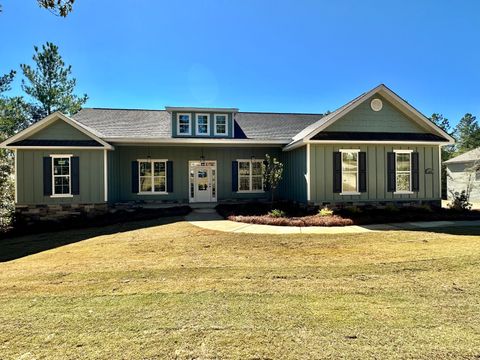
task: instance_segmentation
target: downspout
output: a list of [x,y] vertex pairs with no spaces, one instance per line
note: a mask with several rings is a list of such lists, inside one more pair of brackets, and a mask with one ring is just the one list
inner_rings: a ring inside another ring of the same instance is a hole
[[310,160],[310,148],[311,144],[307,142],[307,146],[306,151],[307,152],[306,157],[306,162],[307,160],[306,167],[306,173],[307,193],[307,202],[308,204],[311,200],[311,190],[310,185],[311,187],[311,183]]
[[104,149],[104,201],[107,202],[108,202],[108,168],[107,153],[107,149]]
[[17,149],[14,149],[14,195],[14,199],[16,205],[18,202],[18,181],[17,170],[18,166],[17,153]]

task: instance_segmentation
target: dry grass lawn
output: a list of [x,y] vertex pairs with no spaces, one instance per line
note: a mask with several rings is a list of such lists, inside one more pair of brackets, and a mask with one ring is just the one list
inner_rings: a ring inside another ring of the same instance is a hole
[[290,235],[280,236],[219,233],[200,229],[181,221],[162,225],[157,221],[32,236],[0,241],[0,314],[0,359],[219,359],[418,358],[448,358],[479,359],[480,352],[480,228],[439,229],[435,232],[384,232],[356,235]]

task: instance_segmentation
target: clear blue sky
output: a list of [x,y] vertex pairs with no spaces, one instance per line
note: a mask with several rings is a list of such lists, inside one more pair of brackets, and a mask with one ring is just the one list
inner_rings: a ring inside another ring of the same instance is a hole
[[[480,0],[466,0],[332,1],[226,0],[222,1],[108,0],[76,0],[74,12],[66,18],[59,18],[38,7],[35,0],[0,0],[4,10],[0,15],[0,74],[19,67],[20,63],[30,63],[34,45],[40,45],[47,41],[57,43],[66,62],[72,65],[79,92],[86,92],[91,97],[86,106],[93,107],[148,108],[161,109],[166,105],[236,107],[248,111],[321,112],[332,110],[379,83],[384,83],[427,115],[436,112],[444,113],[454,124],[466,111],[480,116]],[[13,93],[19,92],[21,82],[17,79]]]

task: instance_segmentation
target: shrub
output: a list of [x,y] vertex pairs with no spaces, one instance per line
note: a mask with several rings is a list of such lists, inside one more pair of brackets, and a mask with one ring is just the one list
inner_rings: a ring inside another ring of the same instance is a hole
[[391,212],[395,213],[400,211],[400,209],[396,206],[392,204],[388,204],[385,208],[385,211],[390,212]]
[[459,193],[460,192],[452,192],[453,198],[449,206],[452,209],[462,211],[469,210],[472,208],[472,204],[469,201],[469,196],[468,196],[466,191],[464,190]]
[[363,212],[361,208],[357,206],[347,206],[349,207],[345,207],[345,211],[351,214],[359,214]]
[[319,210],[318,215],[324,217],[328,216],[332,216],[333,214],[333,210],[329,209],[326,205],[325,207]]
[[277,218],[285,217],[286,215],[287,214],[283,211],[278,209],[273,209],[267,214],[272,217]]

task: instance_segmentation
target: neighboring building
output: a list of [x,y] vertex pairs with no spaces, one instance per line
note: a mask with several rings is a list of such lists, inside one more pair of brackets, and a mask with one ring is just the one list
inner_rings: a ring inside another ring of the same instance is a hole
[[0,146],[15,150],[17,210],[24,213],[39,213],[43,216],[72,211],[78,212],[95,208],[103,209],[121,203],[198,203],[268,199],[268,194],[263,187],[261,163],[267,153],[278,158],[284,163],[284,176],[277,197],[305,204],[346,204],[425,203],[440,204],[441,195],[440,168],[440,146],[453,143],[453,139],[414,108],[384,85],[380,85],[327,115],[317,114],[265,113],[242,112],[234,108],[212,108],[168,107],[164,110],[84,109],[71,118],[59,113],[54,113],[4,142]]
[[470,201],[476,202],[480,202],[480,147],[448,160],[444,162],[447,168],[447,180],[448,198],[452,199],[452,193],[456,192],[460,193],[470,187],[471,191],[470,196]]

